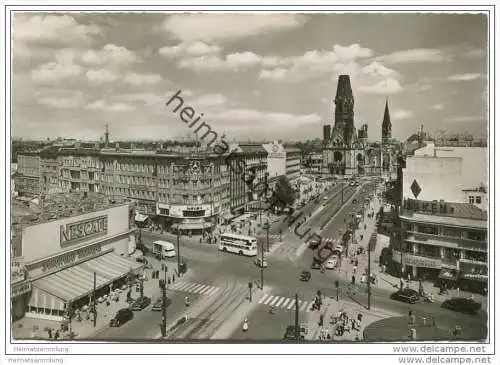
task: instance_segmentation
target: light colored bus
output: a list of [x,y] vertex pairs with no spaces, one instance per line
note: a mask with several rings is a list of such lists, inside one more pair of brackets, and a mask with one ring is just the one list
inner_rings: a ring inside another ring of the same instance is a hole
[[257,256],[257,241],[255,237],[248,236],[229,233],[225,233],[220,235],[219,248],[220,251],[236,253],[240,255],[253,256]]
[[176,256],[176,253],[174,244],[169,242],[159,240],[153,242],[153,253],[158,259],[174,257]]

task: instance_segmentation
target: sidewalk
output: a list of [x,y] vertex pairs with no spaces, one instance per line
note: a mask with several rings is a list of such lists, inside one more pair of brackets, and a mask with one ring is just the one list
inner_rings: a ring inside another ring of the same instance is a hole
[[[76,315],[71,322],[71,329],[76,335],[76,339],[90,338],[99,331],[109,326],[109,323],[119,309],[130,307],[126,300],[128,288],[118,293],[119,301],[111,300],[108,307],[105,302],[101,303],[96,303],[97,318],[95,328],[93,325],[93,317],[91,314],[87,320],[86,314],[81,314],[81,321],[78,321]],[[13,323],[13,335],[14,339],[30,338],[49,339],[47,329],[51,327],[53,336],[56,330],[59,330],[62,337],[69,335],[69,331],[64,333],[60,330],[62,322],[25,317]],[[143,288],[144,296],[150,297],[153,304],[156,299],[160,297],[159,279],[151,279],[153,270],[160,270],[160,278],[164,277],[161,267],[161,262],[153,258],[148,257],[148,261],[152,264],[153,268],[144,270],[146,279],[143,284]],[[171,278],[176,272],[177,266],[176,262],[167,262],[167,275]],[[175,281],[186,281],[192,274],[192,270],[189,270],[180,277],[175,276]],[[137,299],[140,295],[133,284],[131,293],[132,299]]]
[[[400,315],[394,312],[373,308],[370,310],[365,309],[354,303],[342,300],[338,302],[334,299],[327,297],[323,299],[323,305],[321,311],[308,312],[308,331],[305,337],[306,340],[318,340],[328,333],[333,341],[353,341],[362,340],[364,329],[370,324],[381,319]],[[342,336],[337,336],[335,332],[336,324],[333,324],[332,317],[337,317],[340,312],[346,313],[349,319],[345,327],[346,330]],[[359,314],[363,316],[360,322],[360,326],[357,330],[353,330],[350,320],[357,319]],[[320,314],[323,314],[323,327],[319,326]]]
[[[358,264],[355,275],[357,284],[359,283],[362,275],[368,267],[368,246],[371,234],[377,230],[376,225],[376,219],[375,215],[384,204],[379,198],[375,197],[370,203],[365,212],[363,219],[355,233],[355,239],[358,243],[349,245],[349,258],[342,258],[340,272],[344,274],[346,279],[350,281],[354,271],[354,264],[351,263],[351,258],[357,258]],[[383,248],[388,246],[389,237],[385,236],[381,234],[377,234],[377,243],[371,254],[371,272],[377,276],[378,282],[373,286],[392,292],[398,290],[400,286],[400,278],[392,276],[386,273],[382,273],[378,262],[380,254]],[[456,296],[471,298],[471,297],[482,304],[483,308],[487,307],[488,297],[463,291],[450,290],[448,294],[444,295],[439,295],[439,288],[434,286],[433,282],[424,281],[422,284],[425,292],[433,294],[435,301],[441,302]],[[408,285],[412,289],[418,291],[419,287],[419,281],[413,280],[409,283],[404,279],[404,287]],[[365,251],[360,255],[356,255],[356,251],[361,246]],[[370,211],[374,212],[374,216],[371,219],[367,216]],[[363,239],[359,238],[362,233]],[[366,223],[366,230],[363,228]]]

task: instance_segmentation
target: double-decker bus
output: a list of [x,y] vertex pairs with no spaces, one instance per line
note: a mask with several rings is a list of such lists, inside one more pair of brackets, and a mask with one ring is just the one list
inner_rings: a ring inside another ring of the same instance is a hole
[[257,256],[257,241],[255,237],[248,236],[229,233],[225,233],[220,235],[219,247],[219,251],[236,253],[240,255],[251,256]]

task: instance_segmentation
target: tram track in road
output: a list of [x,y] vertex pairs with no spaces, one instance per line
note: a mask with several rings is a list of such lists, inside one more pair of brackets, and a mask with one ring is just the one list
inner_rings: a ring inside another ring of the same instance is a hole
[[238,292],[238,285],[236,280],[232,279],[226,279],[224,284],[218,294],[209,300],[210,301],[199,302],[197,307],[192,309],[192,312],[195,312],[192,317],[188,315],[188,318],[185,323],[181,325],[169,334],[167,338],[174,339],[192,339],[196,333],[203,329],[210,321],[212,316],[213,316],[227,303],[228,299],[234,296],[234,294]]

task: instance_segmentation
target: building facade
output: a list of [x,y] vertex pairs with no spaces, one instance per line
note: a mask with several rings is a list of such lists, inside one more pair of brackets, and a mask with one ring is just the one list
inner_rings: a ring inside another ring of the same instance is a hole
[[60,162],[60,186],[63,192],[87,192],[96,193],[100,192],[102,180],[102,164],[100,160],[100,155],[99,150],[92,149],[72,148],[61,148],[58,153]]
[[286,162],[285,173],[288,179],[291,184],[295,184],[297,180],[300,176],[301,164],[301,150],[297,148],[289,148],[291,147],[285,149],[286,158]]
[[60,321],[70,306],[76,309],[90,302],[89,296],[93,292],[94,272],[96,276],[96,292],[98,296],[106,294],[115,288],[124,285],[130,273],[137,274],[142,266],[128,257],[135,252],[135,230],[130,220],[132,205],[128,200],[112,200],[102,195],[87,193],[55,194],[41,202],[40,213],[31,212],[28,216],[24,206],[13,207],[12,248],[13,255],[12,264],[15,268],[11,289],[12,311],[13,318],[28,317]]
[[286,174],[287,170],[286,169],[287,166],[286,151],[283,145],[277,141],[272,142],[263,144],[262,147],[266,150],[267,154],[267,172],[270,180],[274,180],[278,177]]
[[18,165],[15,180],[15,186],[19,195],[31,195],[33,196],[38,195],[42,192],[40,177],[40,156],[38,152],[24,152],[18,155]]
[[436,282],[440,285],[445,285],[449,288],[458,287],[470,291],[483,292],[487,285],[488,276],[487,237],[487,216],[485,212],[471,204],[406,199],[399,216],[403,232],[399,246],[392,248],[392,259],[399,265],[405,277],[409,274],[413,278],[420,278]]

